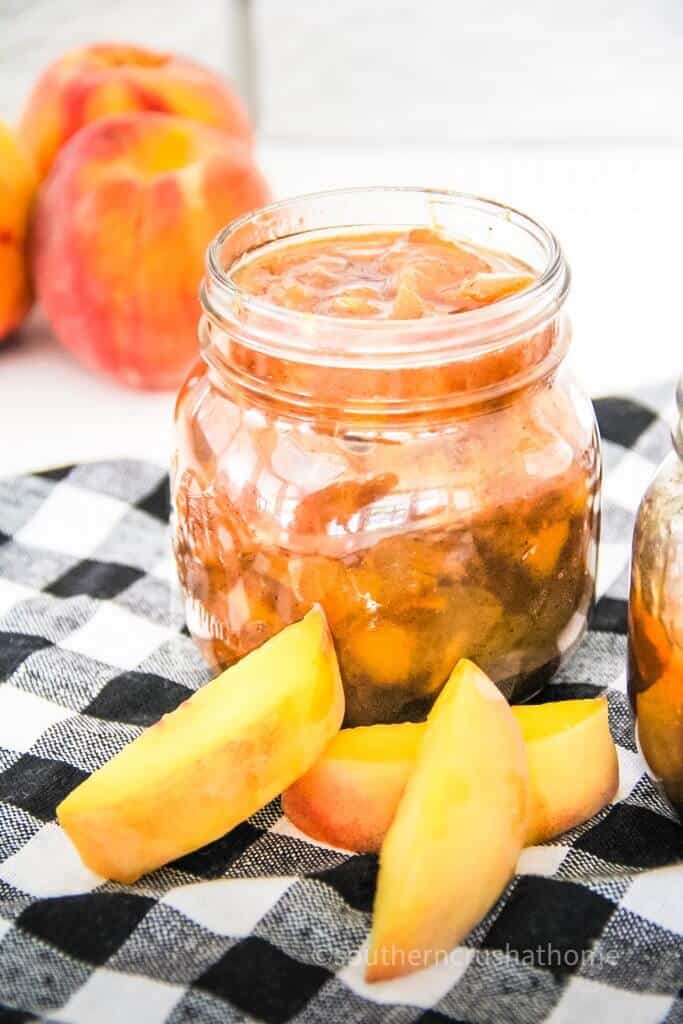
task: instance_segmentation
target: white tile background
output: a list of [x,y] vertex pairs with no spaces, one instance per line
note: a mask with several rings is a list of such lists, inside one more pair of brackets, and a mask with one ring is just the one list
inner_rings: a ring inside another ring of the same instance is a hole
[[535,140],[683,139],[683,4],[678,0],[575,0],[564,4],[535,0],[379,0],[346,0],[341,4],[307,0],[121,0],[0,0],[0,116],[12,119],[37,72],[64,49],[97,39],[123,39],[160,48],[178,49],[232,75],[251,106],[262,136],[276,139],[389,141],[450,143]]
[[246,81],[244,35],[242,16],[247,7],[240,0],[97,0],[0,0],[0,117],[13,122],[26,95],[36,77],[46,64],[68,49],[95,41],[125,41],[149,46],[153,48],[178,50],[224,72]]
[[308,139],[389,140],[469,141],[643,138],[683,138],[680,98],[683,93],[683,4],[676,0],[572,0],[568,3],[528,0],[349,0],[334,4],[311,0],[252,0],[251,21],[261,126],[266,136]]

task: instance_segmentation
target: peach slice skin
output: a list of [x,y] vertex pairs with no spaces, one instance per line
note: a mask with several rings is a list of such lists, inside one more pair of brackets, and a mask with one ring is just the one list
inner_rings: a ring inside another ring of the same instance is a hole
[[216,678],[147,730],[71,792],[57,808],[57,818],[91,871],[127,884],[147,872],[215,840],[269,802],[315,762],[341,724],[344,712],[343,688],[330,633],[322,610],[317,607]]
[[320,759],[282,795],[283,811],[296,826],[314,839],[357,852],[377,852],[393,819],[400,799],[414,765],[425,728],[423,723],[403,723],[392,725],[374,725],[343,729],[333,739]]
[[[423,722],[344,729],[333,738],[321,759],[283,794],[283,810],[294,824],[313,838],[357,852],[378,852],[414,765],[426,726]],[[613,798],[618,784],[618,767],[615,747],[609,731],[606,697],[519,706],[511,709],[522,730],[528,757],[530,804],[525,846],[545,842],[591,817]]]
[[528,805],[527,757],[520,727],[500,690],[471,662],[461,659],[437,699],[424,730],[415,763],[380,851],[380,865],[366,971],[367,981],[388,980],[434,964],[470,931],[499,897],[512,875],[526,836]]

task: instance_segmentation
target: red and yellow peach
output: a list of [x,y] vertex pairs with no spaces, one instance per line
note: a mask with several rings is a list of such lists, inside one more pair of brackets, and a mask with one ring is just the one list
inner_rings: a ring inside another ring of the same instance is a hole
[[146,388],[169,388],[177,386],[197,352],[198,293],[206,246],[217,231],[237,215],[266,203],[269,191],[245,144],[203,124],[165,114],[135,113],[100,119],[81,130],[65,147],[40,192],[32,247],[37,294],[56,335],[87,366],[107,373],[123,384]]
[[20,126],[20,132],[41,179],[46,176],[62,146],[86,124],[109,115],[146,111],[174,114],[204,123],[247,143],[251,142],[251,129],[244,105],[232,89],[215,73],[190,60],[174,55],[122,44],[96,44],[67,53],[47,68],[37,82],[26,104]]
[[0,342],[21,323],[31,304],[31,295],[26,256],[26,238],[30,213],[36,186],[35,177],[29,161],[17,140],[7,127],[0,122]]

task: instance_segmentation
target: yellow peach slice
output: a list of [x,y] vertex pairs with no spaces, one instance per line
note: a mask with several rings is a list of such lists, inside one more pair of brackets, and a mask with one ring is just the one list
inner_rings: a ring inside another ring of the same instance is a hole
[[459,289],[459,296],[484,304],[488,304],[506,297],[531,286],[537,280],[532,273],[483,272],[476,275],[462,284]]
[[56,809],[59,821],[72,840],[85,864],[100,875],[122,882],[132,882],[141,875],[222,836],[276,796],[312,765],[340,726],[344,712],[344,697],[335,653],[324,614],[317,606],[302,620],[291,625],[211,682],[150,728],[69,794]]
[[606,696],[591,699],[562,701],[516,707],[512,710],[521,727],[527,751],[529,775],[530,810],[525,846],[545,842],[592,817],[614,797],[618,786],[618,764],[616,750],[609,728]]
[[366,974],[367,981],[387,980],[434,964],[470,931],[498,898],[511,877],[526,835],[528,802],[527,759],[520,727],[501,692],[474,663],[461,659],[437,699],[427,723],[414,766],[381,849],[379,873]]
[[[426,727],[423,722],[344,729],[333,738],[320,760],[283,794],[283,809],[295,825],[315,839],[359,852],[378,852],[409,777]],[[523,732],[529,765],[530,810],[525,845],[544,842],[595,815],[614,795],[619,780],[615,747],[609,731],[606,697],[589,699],[563,701],[546,704],[518,706],[511,709]]]
[[425,726],[417,723],[402,723],[393,725],[377,725],[344,729],[333,738],[322,756],[310,770],[285,791],[282,797],[283,810],[293,823],[309,836],[332,845],[360,852],[378,852],[391,822],[415,761]]

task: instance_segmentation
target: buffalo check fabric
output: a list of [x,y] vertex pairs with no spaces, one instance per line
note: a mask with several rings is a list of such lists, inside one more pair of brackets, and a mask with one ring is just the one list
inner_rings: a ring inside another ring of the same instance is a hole
[[546,845],[525,849],[506,893],[464,943],[434,967],[399,980],[367,986],[362,972],[377,870],[376,857],[355,855],[308,840],[283,817],[277,800],[221,839],[128,886],[108,882],[86,869],[55,821],[55,806],[81,780],[209,677],[186,631],[169,555],[167,477],[158,467],[139,462],[112,462],[68,467],[0,482],[0,1022],[42,1020],[63,1024],[234,1022],[352,1022],[514,1024],[587,1021],[683,1024],[683,830],[658,794],[636,749],[625,688],[626,607],[631,529],[640,495],[671,442],[664,412],[673,407],[673,386],[629,398],[610,398],[596,402],[605,459],[604,518],[597,607],[591,629],[574,658],[558,673],[543,700],[607,694],[622,776],[616,800],[588,823]]

